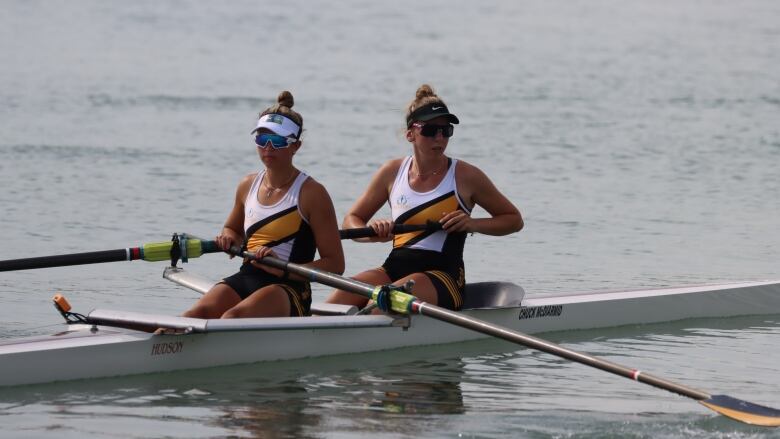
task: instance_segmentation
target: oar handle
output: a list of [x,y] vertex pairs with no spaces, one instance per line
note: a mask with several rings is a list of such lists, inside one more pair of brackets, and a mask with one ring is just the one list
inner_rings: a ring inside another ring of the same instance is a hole
[[[393,234],[399,234],[420,231],[436,231],[442,229],[442,224],[438,222],[429,221],[424,224],[394,224],[392,231]],[[363,228],[343,229],[339,231],[341,239],[352,239],[377,236],[373,228],[369,227],[365,227]]]

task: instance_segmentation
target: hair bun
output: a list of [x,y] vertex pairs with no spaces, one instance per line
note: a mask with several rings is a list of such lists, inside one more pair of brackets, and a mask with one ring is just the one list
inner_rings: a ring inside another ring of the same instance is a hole
[[292,108],[294,104],[294,99],[292,93],[286,90],[284,90],[278,95],[277,100],[278,104],[285,107]]
[[420,86],[416,92],[416,100],[420,100],[427,97],[432,96],[436,96],[436,95],[431,86],[427,84],[424,84]]

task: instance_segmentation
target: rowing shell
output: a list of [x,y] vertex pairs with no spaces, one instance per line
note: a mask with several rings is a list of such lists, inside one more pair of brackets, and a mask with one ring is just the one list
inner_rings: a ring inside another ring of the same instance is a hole
[[[451,343],[487,337],[482,334],[423,316],[351,315],[323,315],[300,318],[260,318],[221,320],[209,320],[95,309],[86,316],[90,324],[71,324],[52,335],[11,339],[0,342],[0,386],[6,386],[212,367],[259,362],[356,353],[424,345]],[[495,282],[468,284],[463,314],[494,324],[527,333],[600,328],[698,318],[780,314],[780,281],[755,282],[646,290],[587,293],[524,297],[523,289],[511,283]],[[195,289],[207,289],[209,283],[178,268],[169,269],[165,276]],[[145,331],[159,327],[176,328],[184,333],[177,335],[155,335]],[[313,310],[333,314],[334,307],[314,305]],[[338,312],[351,313],[352,309],[335,307]]]

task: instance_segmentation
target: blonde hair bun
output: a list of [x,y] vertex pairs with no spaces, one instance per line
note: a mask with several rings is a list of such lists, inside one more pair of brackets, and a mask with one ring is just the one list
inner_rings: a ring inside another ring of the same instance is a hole
[[278,95],[277,100],[278,104],[285,107],[292,108],[294,104],[294,99],[292,94],[290,91],[284,90]]
[[416,90],[415,100],[418,101],[428,97],[436,97],[435,93],[431,86],[427,84],[423,84]]

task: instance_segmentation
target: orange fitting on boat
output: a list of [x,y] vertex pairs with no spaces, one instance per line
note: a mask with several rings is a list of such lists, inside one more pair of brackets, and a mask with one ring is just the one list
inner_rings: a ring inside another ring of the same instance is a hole
[[58,293],[52,299],[55,305],[60,311],[64,312],[68,312],[71,310],[71,306],[68,302],[64,296]]

